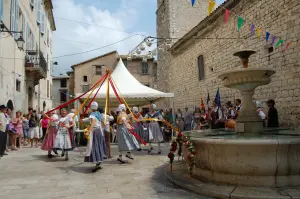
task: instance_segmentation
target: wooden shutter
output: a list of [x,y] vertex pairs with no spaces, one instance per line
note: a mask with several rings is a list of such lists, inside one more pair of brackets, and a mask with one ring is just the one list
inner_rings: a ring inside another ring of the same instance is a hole
[[198,70],[199,80],[203,80],[205,75],[204,70],[204,62],[203,55],[200,55],[198,58]]

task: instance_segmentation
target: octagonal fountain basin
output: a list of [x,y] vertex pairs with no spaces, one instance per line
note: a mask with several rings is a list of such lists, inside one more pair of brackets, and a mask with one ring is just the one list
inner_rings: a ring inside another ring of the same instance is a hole
[[[212,182],[218,184],[226,184],[252,186],[279,187],[283,187],[300,186],[300,135],[293,131],[280,129],[272,130],[272,129],[258,135],[249,135],[245,136],[237,134],[232,131],[221,130],[203,131],[197,131],[185,132],[184,134],[190,137],[194,144],[196,152],[195,159],[195,166],[193,176],[194,177],[204,182]],[[183,152],[185,158],[187,155],[188,151],[184,147]]]

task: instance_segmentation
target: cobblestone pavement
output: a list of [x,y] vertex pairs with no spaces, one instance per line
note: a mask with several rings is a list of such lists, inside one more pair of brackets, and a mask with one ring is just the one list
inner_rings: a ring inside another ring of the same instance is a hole
[[95,173],[90,172],[94,165],[83,162],[85,148],[79,148],[69,154],[70,160],[67,162],[62,158],[58,156],[48,160],[45,152],[35,148],[24,148],[20,151],[11,153],[0,160],[0,199],[22,199],[26,198],[33,199],[77,199],[81,198],[92,199],[169,199],[203,199],[209,197],[200,196],[180,189],[167,181],[163,174],[163,166],[167,164],[168,158],[166,157],[169,148],[168,144],[163,144],[163,155],[152,154],[148,156],[147,151],[135,152],[135,160],[123,165],[119,164],[116,160],[117,156],[117,145],[112,145],[114,158],[106,161],[102,164],[103,169]]

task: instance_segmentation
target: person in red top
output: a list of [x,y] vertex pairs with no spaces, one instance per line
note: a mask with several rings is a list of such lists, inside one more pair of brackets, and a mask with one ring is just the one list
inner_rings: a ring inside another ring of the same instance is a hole
[[42,128],[42,134],[43,132],[42,136],[42,140],[43,140],[46,134],[49,123],[49,119],[46,117],[42,115],[41,117],[42,117],[40,124],[40,125]]
[[12,125],[11,129],[14,133],[12,135],[12,148],[13,150],[17,150],[16,146],[17,144],[17,139],[19,142],[19,149],[21,149],[21,139],[23,135],[23,121],[21,117],[21,112],[19,111],[16,112],[16,117],[12,119],[11,123]]

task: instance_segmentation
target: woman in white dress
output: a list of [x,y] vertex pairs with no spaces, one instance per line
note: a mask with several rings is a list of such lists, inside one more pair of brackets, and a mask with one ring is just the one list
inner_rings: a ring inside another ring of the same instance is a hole
[[65,160],[68,161],[68,151],[70,151],[73,149],[71,140],[71,135],[70,128],[72,128],[74,124],[73,125],[73,121],[70,121],[69,117],[67,117],[68,112],[67,111],[64,107],[62,110],[61,108],[61,118],[59,119],[58,126],[58,130],[55,141],[53,149],[53,150],[56,154],[57,149],[62,151],[62,155],[60,156],[64,157],[65,155]]
[[[150,148],[148,151],[150,154],[153,149],[151,143],[158,143],[158,154],[161,154],[161,150],[160,143],[164,141],[162,130],[158,122],[156,121],[151,121],[149,124],[149,142]],[[152,104],[151,108],[150,106],[150,112],[146,114],[144,118],[155,119],[160,120],[164,120],[161,114],[158,110],[156,105],[155,104]]]

